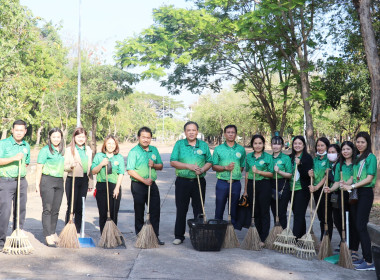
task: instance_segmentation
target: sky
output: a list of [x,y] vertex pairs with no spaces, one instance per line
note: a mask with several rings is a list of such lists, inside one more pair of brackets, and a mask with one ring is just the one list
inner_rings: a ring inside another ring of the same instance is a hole
[[[89,44],[103,49],[108,63],[113,63],[113,58],[116,42],[139,33],[145,28],[149,27],[153,23],[152,14],[153,9],[165,5],[173,5],[179,8],[185,8],[191,5],[184,0],[87,0],[81,0],[81,24],[82,44]],[[62,40],[68,44],[77,42],[78,38],[79,22],[79,0],[20,0],[21,4],[28,7],[32,12],[34,16],[39,16],[47,21],[51,21],[55,24],[61,23],[62,27],[60,33]],[[140,83],[133,87],[137,90],[167,96],[168,94],[166,89],[160,87],[159,83],[151,80]],[[183,101],[186,107],[196,102],[199,96],[185,92],[173,98]],[[185,111],[180,113],[184,115]]]

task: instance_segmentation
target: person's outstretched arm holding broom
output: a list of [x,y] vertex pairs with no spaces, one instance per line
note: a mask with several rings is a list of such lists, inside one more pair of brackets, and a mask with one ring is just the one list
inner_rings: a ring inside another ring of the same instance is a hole
[[[27,190],[28,184],[25,178],[26,174],[26,168],[30,161],[30,145],[23,139],[27,131],[27,125],[25,121],[21,120],[16,120],[12,126],[12,136],[0,141],[0,251],[3,249],[6,238],[7,231],[13,203],[13,209],[16,209],[16,200],[17,180],[19,172],[19,162],[21,159],[21,167],[20,174],[21,178],[20,183],[20,216],[19,225],[22,230],[25,219],[26,212]],[[16,215],[14,210],[13,219],[13,229],[16,230]]]
[[[145,206],[148,202],[148,188],[150,185],[150,221],[158,240],[158,244],[162,245],[166,244],[159,239],[160,206],[160,195],[158,187],[156,183],[157,175],[156,170],[163,170],[163,163],[156,147],[150,145],[152,137],[152,132],[150,128],[146,127],[141,127],[138,132],[138,138],[139,144],[130,150],[127,160],[127,169],[128,173],[131,177],[131,189],[134,200],[135,222],[135,230],[136,236],[140,232],[144,224],[144,216]],[[149,173],[149,169],[151,169],[151,174]]]

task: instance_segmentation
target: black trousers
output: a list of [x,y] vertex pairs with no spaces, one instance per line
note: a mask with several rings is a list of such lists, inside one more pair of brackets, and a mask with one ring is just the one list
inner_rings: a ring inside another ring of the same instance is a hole
[[[332,203],[332,214],[333,222],[340,236],[341,240],[343,239],[342,232],[342,222],[344,223],[345,230],[345,234],[348,230],[346,226],[345,217],[344,215],[343,220],[343,222],[342,220],[342,216],[341,197],[341,192],[339,189],[338,191],[334,192],[338,194],[337,208]],[[344,198],[344,212],[349,211],[348,198],[348,192],[344,190],[343,194]],[[346,238],[346,236],[343,237]]]
[[350,209],[352,213],[353,219],[354,224],[358,235],[358,239],[356,240],[350,236],[350,249],[357,251],[359,246],[360,241],[364,260],[369,263],[372,263],[371,243],[367,228],[368,221],[374,198],[373,188],[369,187],[361,187],[357,189],[358,193],[358,201],[356,205],[352,205]]
[[[148,200],[148,186],[140,182],[131,181],[131,190],[134,200],[135,224],[135,230],[136,236],[140,231],[144,224],[144,219],[145,203],[147,206]],[[151,186],[150,197],[150,210],[149,208],[150,216],[150,221],[153,227],[155,233],[158,238],[159,234],[160,212],[160,196],[159,189],[154,181]]]
[[[264,242],[267,237],[269,233],[270,225],[270,216],[271,194],[271,185],[270,180],[264,179],[263,180],[259,180],[255,182],[255,204],[254,209],[255,225],[257,229],[260,236],[261,241]],[[249,202],[252,206],[253,192],[253,180],[248,180],[247,191]]]
[[42,202],[43,209],[42,216],[42,220],[43,230],[45,237],[49,236],[55,233],[60,209],[64,190],[63,185],[63,177],[54,177],[46,175],[42,175],[40,186],[40,190]]
[[[106,182],[97,182],[96,189],[97,187],[96,195],[96,199],[98,208],[99,216],[99,224],[101,235],[107,219],[108,204],[107,206],[107,193]],[[121,197],[122,193],[120,188],[118,196],[116,199],[113,196],[113,192],[115,188],[116,184],[109,182],[109,191],[110,217],[117,226],[118,214],[120,206]]]
[[[321,231],[320,240],[322,240],[324,234],[325,216],[325,198],[326,194],[324,193],[323,192],[322,196],[319,206],[317,210],[317,215],[320,222],[320,229]],[[333,228],[332,209],[330,199],[330,194],[328,194],[327,197],[327,220],[328,232],[330,240],[331,240],[332,236]],[[321,192],[322,191],[322,187],[313,193],[315,204],[316,206]]]
[[[86,198],[88,189],[88,178],[86,173],[84,176],[75,178],[74,191],[74,199],[73,206],[74,220],[77,231],[77,233],[80,233],[81,229],[83,207],[82,202],[82,197]],[[72,187],[72,183],[73,177],[68,176],[66,179],[65,189],[67,201],[67,208],[65,222],[67,224],[70,218],[71,202]]]
[[[176,239],[184,240],[186,238],[184,236],[186,228],[186,218],[190,201],[193,209],[194,218],[203,213],[202,208],[199,190],[198,183],[197,179],[190,179],[179,177],[176,178],[175,185],[175,191],[176,213],[176,217],[174,233]],[[200,178],[200,182],[203,201],[204,202],[206,186],[206,181],[204,178]]]
[[293,231],[294,237],[295,235],[297,239],[302,237],[306,232],[306,221],[305,217],[307,208],[310,200],[310,193],[309,189],[303,188],[303,189],[295,191],[294,194],[294,199],[292,208],[294,217],[293,220]]
[[[17,178],[0,178],[0,245],[5,244],[9,221],[12,211],[12,204],[13,206],[13,230],[16,230],[17,220]],[[27,192],[28,184],[26,178],[21,178],[20,183],[20,218],[19,223],[20,229],[22,229],[25,221],[26,212]]]
[[[278,210],[279,222],[284,230],[287,226],[287,209],[290,199],[291,194],[289,184],[289,180],[287,180],[283,178],[279,179],[278,180],[278,191],[284,190],[282,191],[282,195],[280,200],[279,198],[278,205]],[[271,204],[271,208],[274,219],[274,223],[275,223],[276,215],[276,202],[275,198],[272,197]],[[271,180],[272,191],[276,189],[276,185],[275,180]]]

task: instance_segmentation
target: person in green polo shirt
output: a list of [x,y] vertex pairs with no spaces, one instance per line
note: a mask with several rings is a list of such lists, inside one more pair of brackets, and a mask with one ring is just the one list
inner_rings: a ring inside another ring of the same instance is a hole
[[36,178],[36,192],[41,195],[43,209],[42,216],[42,221],[43,231],[47,246],[52,247],[56,247],[56,242],[58,242],[58,237],[56,233],[56,227],[64,190],[63,185],[64,163],[64,143],[62,131],[58,128],[52,128],[48,134],[48,144],[40,150],[37,161]]
[[355,189],[357,189],[358,198],[354,213],[353,213],[355,224],[362,250],[363,258],[353,262],[356,267],[355,270],[375,270],[372,258],[371,245],[371,241],[368,233],[367,226],[374,198],[374,190],[377,174],[377,160],[371,149],[371,140],[370,135],[366,132],[359,132],[356,136],[356,147],[359,153],[358,157],[354,160],[353,171],[353,184],[349,185],[344,183],[342,187],[346,190],[351,192]]
[[[330,163],[327,156],[327,150],[330,145],[330,141],[325,137],[321,137],[317,139],[315,147],[317,152],[315,157],[313,159],[313,168],[309,172],[309,176],[314,178],[313,185],[309,185],[310,192],[313,193],[315,204],[316,205],[318,201],[320,194],[323,190],[323,186],[325,182],[326,178],[326,169],[330,169]],[[328,195],[327,202],[327,221],[329,238],[331,239],[333,230],[332,208],[329,194],[323,194],[317,211],[318,218],[320,222],[320,240],[322,240],[324,234],[325,214],[325,195]]]
[[274,164],[273,157],[264,151],[265,149],[265,138],[261,135],[257,134],[252,137],[251,142],[251,147],[253,148],[253,152],[247,155],[246,164],[246,172],[248,176],[246,174],[246,182],[244,195],[248,195],[249,204],[252,205],[253,197],[253,181],[255,178],[255,224],[259,233],[261,241],[261,246],[264,246],[264,243],[269,233],[270,225],[270,215],[271,193],[271,184],[269,179],[273,177],[274,169]]
[[[119,152],[119,145],[117,140],[113,135],[108,135],[105,139],[100,153],[97,153],[94,158],[91,166],[92,174],[96,176],[97,183],[96,186],[96,195],[95,195],[97,203],[99,215],[99,221],[100,233],[102,234],[107,218],[108,205],[107,204],[107,180],[108,178],[110,215],[115,224],[117,225],[118,217],[118,212],[120,207],[121,195],[121,185],[125,171],[125,165],[123,156]],[[108,173],[106,178],[106,165]]]
[[[278,183],[278,211],[279,221],[281,225],[284,230],[287,226],[287,208],[290,198],[290,194],[289,181],[292,176],[292,166],[291,161],[289,156],[282,153],[282,150],[284,146],[284,141],[281,136],[275,135],[271,140],[271,145],[273,153],[274,166],[274,170],[277,174]],[[276,212],[276,186],[275,173],[274,176],[271,180],[272,193],[271,208],[273,216],[275,222]]]
[[146,127],[141,127],[138,132],[138,138],[139,144],[132,148],[127,157],[127,169],[128,173],[131,177],[131,189],[134,200],[135,222],[135,231],[136,235],[140,232],[144,224],[144,216],[145,206],[148,202],[148,185],[151,189],[150,198],[150,220],[157,238],[160,245],[164,245],[165,243],[159,239],[160,207],[160,195],[158,187],[156,183],[157,175],[157,170],[163,170],[163,163],[160,155],[156,147],[150,145],[152,137],[152,132],[150,128]]
[[[26,174],[26,168],[30,161],[30,145],[23,139],[27,131],[27,123],[21,120],[16,120],[12,126],[12,136],[6,139],[0,141],[0,251],[4,246],[13,203],[13,229],[16,229],[16,216],[17,202],[20,206],[20,216],[19,225],[22,230],[24,224],[26,211],[27,191],[28,184],[25,178]],[[17,179],[20,171],[21,178],[20,183],[20,201],[16,202],[17,186]],[[19,161],[21,161],[21,170],[19,170]]]
[[[189,121],[184,126],[184,130],[186,139],[178,140],[173,149],[170,159],[170,163],[172,167],[176,168],[175,195],[176,207],[175,238],[172,244],[177,245],[183,243],[186,226],[186,217],[188,210],[188,208],[191,198],[194,217],[195,218],[200,214],[202,214],[201,195],[202,195],[204,201],[206,185],[206,181],[204,177],[206,173],[212,166],[212,157],[207,143],[198,139],[197,138],[199,126],[196,122]],[[197,177],[199,175],[202,194],[199,193],[199,189]]]
[[235,142],[237,134],[237,127],[234,125],[227,125],[224,129],[224,136],[226,140],[224,143],[216,147],[213,154],[213,166],[212,168],[216,173],[217,180],[215,193],[216,195],[216,200],[215,219],[223,219],[224,212],[226,203],[229,196],[230,181],[231,171],[232,173],[231,207],[231,221],[234,226],[236,222],[236,214],[241,188],[241,184],[242,172],[244,168],[246,153],[245,148]]

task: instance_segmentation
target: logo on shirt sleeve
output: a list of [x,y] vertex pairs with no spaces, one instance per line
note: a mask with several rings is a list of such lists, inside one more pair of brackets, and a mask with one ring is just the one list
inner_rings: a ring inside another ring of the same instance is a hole
[[156,155],[152,154],[152,160],[156,160]]
[[237,152],[236,155],[236,157],[240,159],[241,157],[241,153]]

